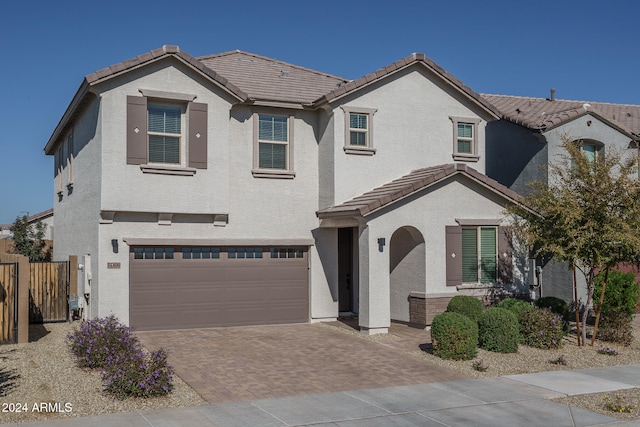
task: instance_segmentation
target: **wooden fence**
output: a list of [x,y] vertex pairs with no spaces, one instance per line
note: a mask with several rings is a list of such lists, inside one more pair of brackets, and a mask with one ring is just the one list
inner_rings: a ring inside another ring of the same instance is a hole
[[30,263],[29,307],[29,323],[37,323],[63,321],[68,320],[69,270],[69,264],[66,260],[61,262],[36,262]]
[[16,309],[18,305],[17,281],[18,263],[0,263],[0,344],[17,342],[17,314]]

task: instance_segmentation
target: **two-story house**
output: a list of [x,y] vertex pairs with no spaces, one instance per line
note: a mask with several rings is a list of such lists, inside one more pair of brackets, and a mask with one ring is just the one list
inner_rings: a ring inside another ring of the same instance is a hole
[[86,76],[46,145],[45,153],[55,156],[55,256],[61,259],[73,254],[83,257],[81,292],[86,317],[114,314],[135,329],[145,330],[332,320],[343,314],[357,314],[364,333],[386,332],[391,320],[426,324],[451,296],[464,293],[481,297],[505,292],[528,293],[523,265],[513,253],[503,214],[504,205],[517,202],[517,194],[487,176],[486,137],[492,123],[502,118],[499,110],[422,54],[412,55],[354,81],[245,52],[235,51],[195,58],[175,46],[166,46]]
[[[560,143],[565,139],[579,143],[585,155],[594,162],[598,156],[606,156],[607,150],[615,150],[623,155],[637,156],[640,139],[640,105],[616,104],[596,102],[561,100],[555,98],[555,90],[551,89],[550,98],[538,98],[496,95],[481,95],[485,99],[501,111],[502,120],[490,122],[487,129],[486,174],[520,194],[527,195],[532,191],[528,184],[534,181],[548,183],[549,165],[560,162],[561,156],[566,154]],[[542,296],[556,296],[568,301],[573,301],[573,273],[567,264],[537,260],[543,268],[536,281],[540,283]],[[586,301],[586,284],[583,276],[578,272],[577,279],[580,300]]]

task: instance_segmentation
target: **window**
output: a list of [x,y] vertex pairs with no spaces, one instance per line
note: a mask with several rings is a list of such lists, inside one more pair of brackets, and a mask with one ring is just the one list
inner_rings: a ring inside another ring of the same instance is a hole
[[134,259],[174,259],[174,248],[170,247],[136,247],[132,249],[134,254]]
[[126,162],[131,165],[139,165],[143,173],[148,173],[193,176],[197,169],[207,169],[208,104],[193,102],[197,95],[166,92],[143,89],[139,89],[143,96],[127,96],[127,145]]
[[[590,164],[595,165],[598,159],[604,155],[604,145],[596,142],[592,142],[576,141],[575,143],[580,146],[581,151]],[[572,169],[576,167],[575,162],[571,159],[571,167]]]
[[182,145],[183,137],[182,132],[183,112],[181,106],[148,104],[148,163],[161,163],[166,164],[181,165],[184,156],[182,153]]
[[349,144],[356,146],[368,146],[368,120],[369,116],[367,114],[349,113],[349,129],[350,135]]
[[457,128],[457,153],[464,154],[473,154],[473,141],[474,129],[472,124],[466,123],[458,123]]
[[252,172],[254,177],[271,178],[292,178],[296,175],[293,169],[293,151],[292,147],[293,133],[292,125],[293,121],[293,116],[278,115],[271,114],[257,113],[254,116],[254,163]]
[[258,167],[261,169],[276,169],[287,170],[288,126],[288,118],[285,116],[280,116],[259,114],[259,154]]
[[74,151],[74,141],[73,128],[69,134],[67,138],[66,144],[67,158],[67,164],[68,172],[67,176],[68,180],[67,186],[69,187],[73,186],[74,181],[73,178],[73,173]]
[[454,136],[453,147],[453,156],[454,160],[469,161],[478,161],[479,157],[477,143],[477,131],[480,120],[478,119],[468,118],[450,117],[453,123],[453,132]]
[[220,259],[220,248],[214,247],[183,247],[182,250],[182,259]]
[[283,247],[279,248],[275,248],[271,247],[270,250],[270,258],[304,258],[304,252],[302,248],[290,248]]
[[345,115],[345,145],[344,149],[347,154],[355,154],[372,155],[376,153],[373,147],[373,115],[378,110],[367,108],[342,107]]
[[260,246],[255,248],[251,247],[244,248],[240,247],[232,248],[227,248],[228,258],[233,259],[243,259],[247,258],[250,259],[259,258],[263,258],[263,250]]
[[496,227],[471,227],[467,228],[462,228],[462,283],[491,283],[497,281],[497,231]]

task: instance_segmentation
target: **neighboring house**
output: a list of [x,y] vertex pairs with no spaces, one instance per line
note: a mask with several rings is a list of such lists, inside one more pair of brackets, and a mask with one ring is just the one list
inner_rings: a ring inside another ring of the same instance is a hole
[[13,224],[0,224],[0,239],[6,239],[10,237],[11,236],[11,232],[10,229],[12,225]]
[[[32,215],[28,216],[27,220],[30,225],[32,225],[40,221],[46,225],[44,240],[53,240],[53,209],[48,209],[48,210]],[[0,224],[0,239],[10,238],[11,234],[12,234],[10,230],[13,224]]]
[[393,320],[425,325],[453,295],[466,294],[482,297],[528,293],[527,265],[513,252],[503,207],[518,200],[518,194],[485,175],[489,161],[486,151],[487,133],[502,114],[499,110],[422,54],[412,55],[354,81],[241,51],[194,58],[175,46],[166,46],[86,76],[46,145],[45,153],[55,156],[55,251],[60,260],[74,254],[83,257],[81,288],[86,297],[85,316],[94,317],[113,313],[135,329],[144,330],[333,320],[342,314],[357,314],[363,333],[385,332]]
[[[561,146],[562,137],[581,143],[585,155],[594,160],[597,155],[606,155],[607,150],[615,149],[623,154],[637,156],[640,137],[640,105],[613,104],[596,102],[557,100],[553,89],[549,99],[498,95],[481,95],[485,99],[501,111],[502,120],[491,122],[487,127],[486,174],[522,195],[530,193],[529,183],[533,181],[548,182],[548,165],[559,161],[559,155],[565,153]],[[552,262],[544,265],[542,276],[542,296],[555,296],[573,302],[573,274],[565,264]],[[577,274],[579,299],[586,301],[586,287],[583,275]]]

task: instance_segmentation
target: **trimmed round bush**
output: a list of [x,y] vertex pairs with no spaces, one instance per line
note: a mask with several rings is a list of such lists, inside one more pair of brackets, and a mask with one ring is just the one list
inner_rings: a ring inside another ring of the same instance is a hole
[[529,302],[513,298],[506,298],[498,303],[496,307],[508,310],[517,316],[515,317],[518,318],[522,312],[527,310],[531,310],[533,307]]
[[494,307],[482,312],[478,321],[478,340],[480,348],[493,352],[506,353],[514,353],[518,351],[518,344],[520,340],[520,336],[518,319],[515,314],[508,310],[503,308]]
[[569,312],[567,303],[563,300],[559,298],[551,296],[546,297],[539,298],[535,303],[536,307],[545,309],[549,310],[553,313],[560,315],[566,321]]
[[519,318],[520,327],[520,331],[523,343],[529,346],[543,349],[560,348],[562,344],[562,339],[565,333],[563,327],[564,323],[561,316],[546,309],[536,308],[522,312]]
[[477,355],[478,336],[478,328],[477,323],[466,316],[459,313],[451,312],[445,312],[435,316],[431,325],[431,335],[433,346],[433,353],[443,359],[466,360],[471,360]]
[[482,301],[474,297],[466,295],[456,295],[449,302],[446,310],[447,312],[458,313],[468,317],[475,322],[477,322],[481,313],[483,310],[483,305]]

